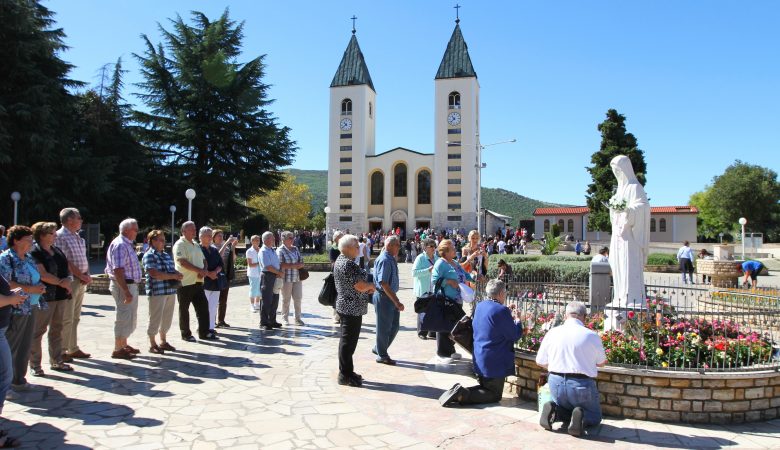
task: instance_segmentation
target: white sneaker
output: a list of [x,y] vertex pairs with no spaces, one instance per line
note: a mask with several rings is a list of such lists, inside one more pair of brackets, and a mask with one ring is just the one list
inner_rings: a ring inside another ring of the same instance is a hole
[[462,355],[456,352],[449,357],[453,360],[458,360],[462,358]]
[[449,357],[442,357],[437,355],[436,358],[436,363],[439,364],[451,364],[453,360]]
[[259,313],[261,309],[259,305],[260,304],[253,304],[254,311],[255,313]]
[[254,304],[250,304],[250,313],[256,313],[257,311],[257,309]]
[[283,317],[285,318],[282,318],[282,321],[283,325],[288,326],[289,324],[289,319],[287,317]]

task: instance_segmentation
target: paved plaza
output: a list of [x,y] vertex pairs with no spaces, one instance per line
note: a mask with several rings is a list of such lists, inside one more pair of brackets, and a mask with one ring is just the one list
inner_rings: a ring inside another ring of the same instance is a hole
[[362,389],[337,385],[337,328],[332,322],[330,309],[317,304],[316,297],[325,274],[315,272],[304,284],[304,326],[268,332],[258,330],[259,315],[248,312],[246,286],[231,289],[227,320],[234,328],[220,332],[221,340],[211,343],[187,343],[180,341],[176,319],[169,340],[179,351],[160,356],[149,354],[145,333],[148,320],[147,297],[141,297],[138,328],[129,343],[143,351],[134,361],[111,360],[109,356],[113,348],[114,301],[109,295],[86,295],[79,336],[82,349],[93,354],[93,359],[75,361],[76,372],[62,374],[48,370],[45,378],[28,378],[41,388],[25,393],[20,399],[6,402],[4,427],[27,448],[99,448],[166,449],[343,448],[568,448],[780,448],[780,420],[746,425],[724,426],[685,426],[609,418],[582,440],[560,432],[547,432],[539,427],[535,403],[522,401],[506,392],[501,404],[468,408],[441,408],[436,400],[442,391],[457,382],[471,385],[469,360],[446,366],[434,364],[435,342],[417,339],[412,304],[410,265],[401,264],[401,297],[408,309],[401,317],[401,332],[389,352],[399,365],[392,367],[375,363],[371,351],[375,318],[372,310],[364,319],[363,331],[356,353],[356,370],[366,378]]

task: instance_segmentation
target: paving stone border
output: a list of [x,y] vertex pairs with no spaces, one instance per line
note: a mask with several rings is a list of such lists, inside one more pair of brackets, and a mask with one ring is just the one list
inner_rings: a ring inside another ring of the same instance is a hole
[[[780,372],[772,371],[729,373],[713,373],[646,371],[608,366],[599,370],[598,383],[603,413],[609,416],[662,422],[713,423],[717,424],[753,422],[778,418],[780,403]],[[516,376],[508,378],[510,390],[523,399],[536,400],[539,376],[547,372],[535,364],[535,354],[516,352]]]

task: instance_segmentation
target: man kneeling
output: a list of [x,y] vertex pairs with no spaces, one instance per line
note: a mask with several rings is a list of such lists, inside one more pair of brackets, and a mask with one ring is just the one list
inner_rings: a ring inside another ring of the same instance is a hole
[[581,302],[573,301],[566,306],[566,323],[550,330],[544,338],[536,357],[536,363],[549,371],[548,381],[553,401],[545,403],[540,419],[540,425],[550,431],[554,422],[558,421],[567,423],[568,433],[574,436],[582,435],[584,427],[598,425],[602,418],[599,394],[596,381],[598,367],[606,365],[606,355],[600,338],[597,333],[585,327],[583,323],[586,315],[586,308]]
[[478,376],[479,385],[468,388],[456,384],[442,395],[439,400],[442,406],[447,406],[455,403],[466,404],[492,403],[501,401],[505,377],[515,374],[514,344],[522,335],[522,326],[520,320],[504,305],[506,301],[506,283],[497,279],[489,280],[485,292],[492,301],[485,300],[477,304],[473,317],[474,341],[473,363],[475,372]]

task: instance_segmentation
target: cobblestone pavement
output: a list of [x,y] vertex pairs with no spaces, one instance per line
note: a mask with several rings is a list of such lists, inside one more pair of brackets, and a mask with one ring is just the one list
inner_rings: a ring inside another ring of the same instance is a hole
[[64,448],[203,449],[228,447],[233,449],[272,448],[533,448],[560,446],[571,448],[640,448],[652,446],[675,448],[780,448],[780,420],[749,425],[694,427],[628,420],[607,420],[585,439],[577,439],[560,432],[547,432],[539,427],[535,404],[518,400],[507,393],[500,404],[473,408],[441,408],[435,399],[456,381],[470,385],[468,360],[444,367],[433,362],[435,342],[417,339],[411,296],[410,265],[402,265],[401,297],[409,309],[402,314],[401,331],[390,352],[399,365],[392,367],[376,364],[370,350],[373,344],[374,312],[366,316],[356,355],[356,368],[366,379],[363,389],[337,386],[337,328],[332,324],[330,310],[315,302],[324,274],[314,273],[304,284],[304,325],[271,332],[258,331],[258,315],[250,312],[246,301],[248,287],[232,288],[227,320],[234,327],[221,333],[221,339],[213,343],[183,343],[178,337],[178,322],[174,320],[170,341],[179,351],[160,356],[148,354],[145,331],[148,320],[145,296],[141,298],[138,329],[129,342],[143,351],[134,361],[111,360],[114,302],[110,296],[87,294],[80,331],[82,349],[92,353],[94,358],[75,362],[76,372],[62,374],[48,370],[45,378],[28,378],[39,387],[6,404],[2,426],[29,448]]

